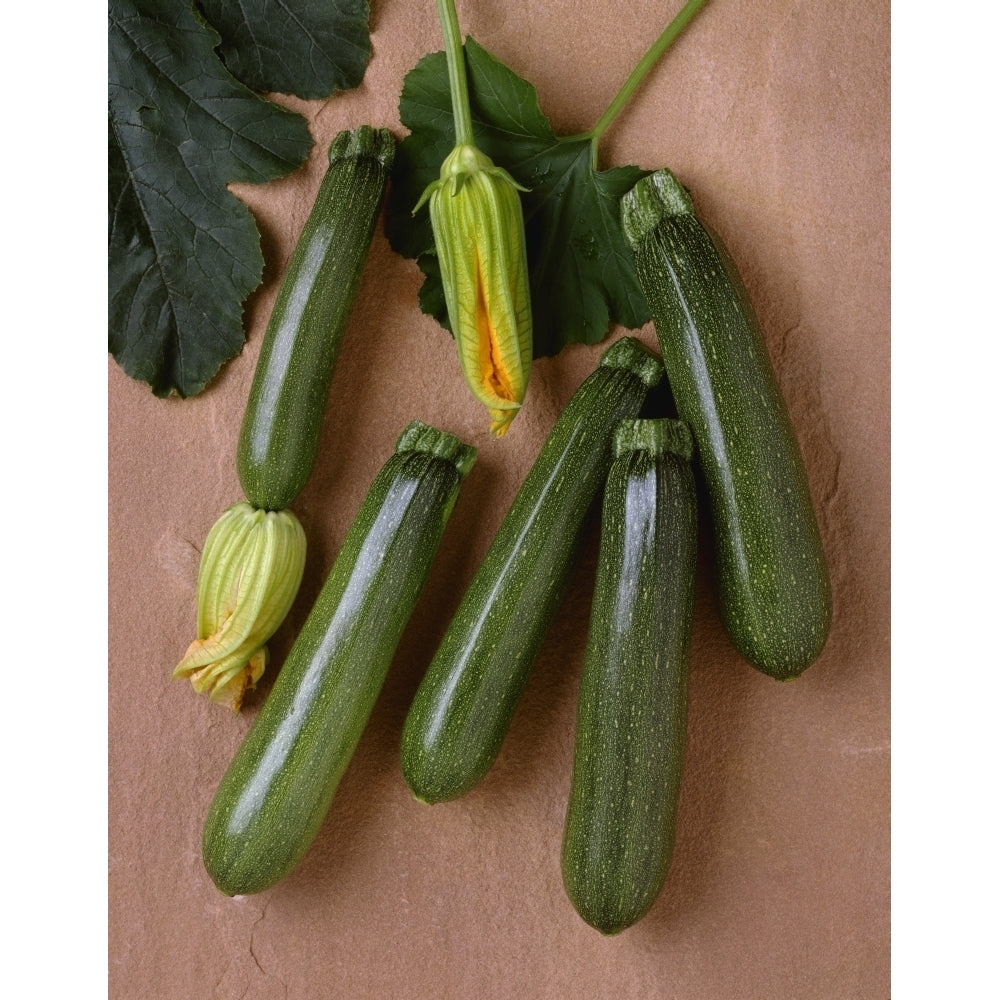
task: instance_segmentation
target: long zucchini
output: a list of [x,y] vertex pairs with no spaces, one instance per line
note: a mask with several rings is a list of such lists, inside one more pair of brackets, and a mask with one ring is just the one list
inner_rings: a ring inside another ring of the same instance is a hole
[[831,620],[831,594],[827,566],[798,445],[755,317],[737,270],[720,240],[696,218],[690,196],[671,173],[663,169],[641,180],[622,200],[623,229],[635,252],[637,274],[654,319],[667,376],[680,416],[692,428],[711,506],[719,571],[721,612],[726,630],[739,652],[758,670],[783,681],[798,675],[816,659],[826,642]]
[[603,503],[600,552],[587,648],[580,685],[572,781],[562,848],[563,879],[568,895],[583,920],[606,934],[614,934],[634,923],[647,912],[662,888],[672,855],[686,736],[687,694],[696,561],[697,522],[694,478],[690,464],[693,445],[687,426],[678,420],[623,421],[615,435],[615,460],[608,477]]
[[404,431],[393,454],[377,476],[352,525],[328,577],[266,701],[218,788],[202,835],[205,867],[219,889],[228,895],[247,894],[270,888],[294,869],[317,834],[377,698],[404,627],[414,607],[462,481],[474,462],[475,450],[449,435],[415,421]]
[[404,725],[401,754],[403,773],[416,798],[431,803],[458,797],[478,782],[492,765],[566,582],[585,515],[603,483],[612,460],[611,440],[618,421],[638,414],[649,389],[663,378],[661,362],[637,341],[626,336],[605,351],[596,371],[581,385],[554,426],[469,587],[416,694]]
[[367,125],[337,134],[329,149],[329,167],[284,276],[263,340],[238,442],[237,469],[246,498],[258,509],[284,510],[305,486],[315,462],[333,370],[386,189],[395,150],[394,139],[387,129],[376,130]]

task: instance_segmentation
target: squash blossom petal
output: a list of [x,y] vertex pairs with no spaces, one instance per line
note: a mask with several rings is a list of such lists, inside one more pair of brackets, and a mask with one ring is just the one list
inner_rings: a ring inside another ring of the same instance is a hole
[[523,190],[512,177],[473,145],[458,144],[442,164],[440,178],[426,189],[414,211],[429,200],[429,210],[441,272],[450,324],[457,343],[463,375],[474,396],[487,406],[492,419],[491,432],[502,437],[518,412],[526,391],[532,357],[532,325],[524,222],[519,192]]
[[202,552],[198,581],[198,636],[172,674],[176,677],[188,677],[197,693],[209,692],[211,701],[228,703],[238,712],[247,689],[254,688],[268,661],[266,642],[286,617],[301,583],[305,562],[306,536],[297,518],[289,511],[268,512],[244,502],[228,508],[211,529]]

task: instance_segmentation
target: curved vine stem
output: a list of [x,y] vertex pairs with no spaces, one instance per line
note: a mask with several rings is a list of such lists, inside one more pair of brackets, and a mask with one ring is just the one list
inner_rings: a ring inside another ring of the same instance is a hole
[[[684,6],[644,55],[604,113],[589,133],[592,142],[591,155],[592,168],[597,169],[597,148],[600,138],[624,107],[660,58],[708,0],[687,0]],[[439,4],[443,4],[451,0],[439,0]]]

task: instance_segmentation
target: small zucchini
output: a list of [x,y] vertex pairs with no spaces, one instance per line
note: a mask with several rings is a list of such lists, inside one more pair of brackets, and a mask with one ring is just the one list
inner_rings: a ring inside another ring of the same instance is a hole
[[219,786],[207,818],[203,838],[203,863],[218,888],[227,895],[252,894],[273,886],[293,870],[317,834],[377,698],[403,630],[417,600],[462,481],[475,460],[475,449],[438,430],[415,421],[404,431],[393,454],[379,472],[354,521],[326,581],[266,701]]
[[831,624],[831,594],[827,566],[798,445],[755,317],[737,270],[720,240],[696,218],[690,196],[668,170],[661,170],[642,179],[622,200],[623,229],[634,250],[637,274],[652,313],[668,379],[680,418],[691,426],[711,508],[719,570],[721,612],[726,630],[739,652],[757,669],[782,681],[799,675],[820,655]]
[[364,126],[337,134],[329,149],[329,167],[287,268],[264,336],[238,441],[237,470],[247,500],[260,510],[286,509],[308,481],[315,461],[335,363],[384,196],[395,151],[394,139],[388,130]]
[[650,388],[662,379],[661,362],[635,339],[624,337],[605,351],[597,369],[578,389],[555,424],[470,585],[415,696],[404,725],[401,752],[403,773],[416,798],[431,803],[458,797],[478,782],[492,765],[564,587],[585,516],[604,481],[612,460],[611,439],[618,421],[637,415]]
[[697,517],[690,431],[680,420],[640,420],[622,422],[615,435],[615,460],[608,477],[603,503],[600,551],[586,655],[580,684],[573,771],[562,849],[563,885],[577,911],[587,923],[606,934],[614,934],[636,922],[651,907],[663,885],[672,855],[686,737],[687,695],[696,562]]

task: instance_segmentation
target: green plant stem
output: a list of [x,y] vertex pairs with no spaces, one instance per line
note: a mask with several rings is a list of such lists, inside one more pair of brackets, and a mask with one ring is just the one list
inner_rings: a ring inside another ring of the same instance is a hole
[[[589,133],[592,144],[591,158],[593,168],[597,169],[597,148],[599,140],[641,84],[660,58],[708,0],[687,0],[684,6],[644,55],[604,113]],[[439,6],[442,6],[450,0],[439,0]]]
[[473,145],[472,119],[462,41],[454,0],[437,0],[437,6],[445,44],[451,97],[457,144]]

